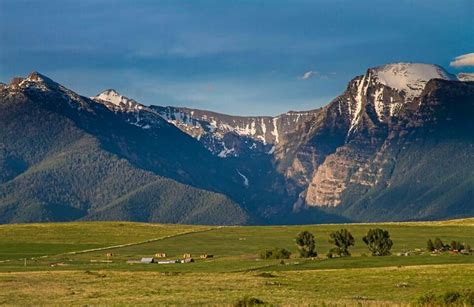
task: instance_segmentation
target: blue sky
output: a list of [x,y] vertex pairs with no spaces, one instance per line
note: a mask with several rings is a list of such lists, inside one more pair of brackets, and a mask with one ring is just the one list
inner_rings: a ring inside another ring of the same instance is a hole
[[0,0],[0,81],[7,82],[14,76],[37,70],[81,94],[91,96],[107,88],[113,88],[123,94],[146,104],[185,106],[241,115],[274,115],[290,110],[304,110],[320,107],[342,92],[348,81],[368,68],[386,63],[402,61],[436,63],[455,73],[462,71],[473,72],[473,67],[449,67],[450,62],[457,56],[474,52],[474,0],[402,0],[346,1],[338,0],[316,1],[303,0],[233,1],[227,0],[205,1],[124,1],[100,0],[50,1]]

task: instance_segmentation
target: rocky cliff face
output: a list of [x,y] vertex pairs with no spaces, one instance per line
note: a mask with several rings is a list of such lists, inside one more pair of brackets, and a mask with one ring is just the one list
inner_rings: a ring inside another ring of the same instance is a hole
[[337,105],[341,120],[349,120],[349,126],[344,144],[326,158],[324,162],[318,166],[306,191],[305,200],[308,205],[334,207],[341,204],[343,194],[349,185],[357,184],[363,189],[371,188],[378,183],[383,176],[384,165],[391,163],[387,153],[391,148],[390,144],[397,141],[397,137],[407,132],[402,123],[411,115],[425,106],[420,103],[420,97],[427,93],[423,91],[429,80],[438,79],[455,81],[456,77],[447,73],[440,67],[433,65],[400,63],[369,69],[363,77],[358,77],[351,81],[345,93],[331,103]]
[[449,211],[458,216],[473,210],[471,198],[474,194],[474,137],[472,133],[474,126],[472,119],[474,112],[474,83],[450,81],[436,79],[428,82],[420,97],[414,100],[413,106],[415,110],[407,108],[400,116],[400,120],[389,126],[389,133],[382,146],[367,162],[358,174],[366,174],[368,168],[378,169],[378,176],[366,187],[361,186],[357,176],[352,176],[350,185],[342,195],[342,201],[338,208],[345,215],[350,215],[357,220],[364,214],[364,219],[379,220],[424,219],[437,219]]

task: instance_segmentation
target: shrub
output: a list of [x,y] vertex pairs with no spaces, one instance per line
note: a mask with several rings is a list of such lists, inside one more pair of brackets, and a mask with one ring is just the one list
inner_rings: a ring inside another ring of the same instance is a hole
[[302,231],[304,232],[299,233],[297,237],[296,238],[296,243],[298,247],[300,254],[301,257],[305,258],[312,257],[316,257],[317,253],[315,249],[315,242],[314,235],[311,233],[307,231]]
[[445,246],[440,238],[436,238],[434,242],[434,248],[439,251],[443,251],[446,250],[446,246]]
[[437,294],[430,292],[419,297],[415,300],[414,305],[421,306],[474,306],[474,291],[469,289],[470,290],[450,291],[446,291],[445,293]]
[[[452,243],[452,247],[451,250],[456,251],[460,251],[464,249],[465,248],[463,244],[462,243],[458,241],[453,241]],[[454,242],[454,245],[453,243]]]
[[234,305],[234,306],[239,307],[244,307],[260,305],[265,305],[265,302],[260,299],[246,296],[246,297],[243,298],[237,301]]
[[277,277],[277,276],[269,272],[263,272],[259,274],[256,276],[267,278],[273,278]]
[[427,242],[427,251],[432,252],[435,250],[434,244],[433,243],[431,239],[430,238]]
[[263,259],[289,259],[291,252],[283,248],[275,248],[271,250],[265,250],[260,253],[260,258]]
[[390,255],[390,250],[394,242],[390,239],[390,235],[388,231],[378,228],[376,229],[370,229],[367,234],[363,239],[364,243],[366,243],[373,256],[381,256]]
[[460,251],[465,250],[469,251],[470,250],[470,246],[468,244],[462,243],[459,241],[452,240],[448,246],[448,244],[444,244],[440,238],[436,238],[434,242],[435,243],[431,243],[434,249],[430,250],[430,241],[432,240],[428,240],[427,248],[430,252],[436,250],[441,252],[444,251]]

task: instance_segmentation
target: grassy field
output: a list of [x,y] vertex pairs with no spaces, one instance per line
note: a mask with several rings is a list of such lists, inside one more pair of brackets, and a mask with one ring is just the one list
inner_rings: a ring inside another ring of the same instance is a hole
[[178,234],[209,229],[209,227],[203,226],[167,225],[154,224],[121,222],[103,222],[99,223],[89,222],[83,222],[79,223],[56,223],[34,224],[0,225],[0,260],[26,258],[100,248],[124,244],[141,242],[173,236]]
[[[12,225],[0,226],[0,296],[0,304],[43,304],[52,302],[82,304],[149,304],[162,303],[183,305],[190,302],[198,304],[231,304],[247,295],[257,297],[268,303],[280,305],[291,304],[305,305],[332,304],[352,305],[407,304],[420,295],[432,291],[474,289],[474,255],[432,255],[424,251],[420,255],[398,256],[399,253],[425,248],[427,239],[439,237],[448,244],[452,239],[474,245],[474,219],[459,220],[437,222],[332,225],[220,227],[126,223],[113,222]],[[380,227],[388,230],[394,242],[391,256],[372,257],[361,239],[369,228]],[[351,249],[352,257],[326,260],[325,254],[332,247],[328,242],[329,233],[343,227],[349,229],[356,239],[356,245]],[[302,230],[311,231],[315,236],[319,257],[315,259],[302,259],[298,257],[294,237]],[[180,258],[185,253],[191,253],[197,262],[188,264],[126,264],[127,260],[153,256],[157,252],[164,252],[172,259]],[[278,260],[259,260],[258,252],[275,247],[286,248],[294,254],[282,263]],[[199,254],[214,254],[212,259],[199,259]],[[106,258],[106,253],[114,253],[111,258]]]

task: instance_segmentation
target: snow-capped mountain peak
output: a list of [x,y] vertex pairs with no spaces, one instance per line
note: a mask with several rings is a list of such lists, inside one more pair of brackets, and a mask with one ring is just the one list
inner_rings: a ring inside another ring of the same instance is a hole
[[134,100],[120,94],[116,90],[112,89],[108,89],[93,97],[90,98],[97,101],[106,102],[110,106],[111,104],[114,108],[118,108],[122,111],[134,111],[142,109],[143,105],[140,104]]
[[27,81],[36,82],[43,82],[52,83],[56,83],[49,78],[36,71],[33,71],[28,75],[26,79]]
[[381,123],[386,123],[392,118],[399,116],[402,109],[416,98],[421,95],[428,81],[433,79],[454,80],[459,80],[456,76],[448,73],[440,66],[431,64],[413,63],[394,63],[368,69],[365,75],[355,78],[350,84],[348,89],[349,95],[338,100],[340,104],[340,109],[343,109],[341,102],[347,101],[348,107],[347,115],[350,119],[349,136],[355,131],[360,128],[360,123],[365,122],[366,126]]
[[116,113],[119,113],[126,119],[124,120],[132,125],[140,127],[143,129],[154,129],[162,127],[165,122],[161,115],[149,107],[139,103],[135,100],[122,95],[113,89],[108,89],[93,97],[90,98],[100,104],[102,104],[110,110]]
[[17,88],[29,88],[33,87],[44,91],[48,88],[57,88],[61,87],[59,84],[44,75],[43,75],[38,72],[34,71],[25,78],[23,77],[14,77],[8,85],[9,86],[14,89]]
[[375,78],[377,78],[380,83],[397,90],[405,92],[405,97],[408,101],[420,95],[428,81],[432,79],[457,80],[456,76],[450,74],[441,67],[437,65],[417,63],[394,63],[381,66],[371,69]]
[[457,78],[461,81],[474,81],[474,73],[459,73],[458,75],[457,73]]

